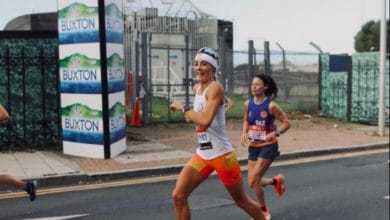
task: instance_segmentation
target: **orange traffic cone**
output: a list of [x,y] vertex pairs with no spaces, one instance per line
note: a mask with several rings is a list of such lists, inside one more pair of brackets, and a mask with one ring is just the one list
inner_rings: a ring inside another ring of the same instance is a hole
[[135,101],[134,107],[133,110],[131,124],[130,124],[131,126],[140,127],[141,125],[141,123],[139,111],[139,98],[137,97]]

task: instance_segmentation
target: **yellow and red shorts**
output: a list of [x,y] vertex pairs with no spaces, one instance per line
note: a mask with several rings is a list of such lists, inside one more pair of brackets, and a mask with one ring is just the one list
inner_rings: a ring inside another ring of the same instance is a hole
[[236,153],[233,151],[223,155],[210,160],[206,160],[202,158],[197,154],[196,154],[188,161],[187,165],[192,167],[197,170],[204,179],[205,179],[215,170],[219,176],[220,180],[225,186],[229,186],[235,184],[241,180],[241,172],[239,163],[237,157]]

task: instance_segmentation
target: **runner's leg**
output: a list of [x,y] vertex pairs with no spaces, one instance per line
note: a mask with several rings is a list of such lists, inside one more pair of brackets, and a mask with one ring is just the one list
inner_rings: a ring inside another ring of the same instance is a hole
[[191,166],[186,165],[182,170],[177,180],[175,188],[172,195],[174,202],[175,215],[177,220],[185,220],[190,219],[190,211],[188,202],[188,198],[192,191],[201,183],[202,183],[205,178],[201,176],[199,172]]
[[263,187],[267,185],[272,184],[273,180],[271,179],[263,179],[263,177],[266,172],[269,168],[272,162],[272,160],[268,159],[260,158],[256,161],[253,161],[249,160],[248,163],[248,175],[249,185],[251,188],[255,193],[260,206],[262,207],[266,207],[266,203],[265,201]]
[[264,220],[264,218],[261,212],[260,206],[254,201],[248,197],[245,193],[243,185],[242,180],[232,185],[226,186],[225,186],[230,194],[237,205],[238,206],[248,213],[254,220]]
[[20,189],[25,189],[26,185],[26,183],[10,175],[6,174],[0,174],[0,183],[19,188]]

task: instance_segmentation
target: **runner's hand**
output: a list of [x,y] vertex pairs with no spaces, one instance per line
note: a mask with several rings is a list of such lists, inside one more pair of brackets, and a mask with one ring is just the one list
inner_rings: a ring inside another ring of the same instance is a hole
[[184,115],[184,118],[187,123],[191,123],[192,122],[189,116]]
[[243,133],[241,136],[241,144],[244,148],[245,147],[248,145],[248,138],[246,133]]
[[183,109],[184,105],[182,103],[178,102],[172,102],[170,106],[171,111],[181,111]]

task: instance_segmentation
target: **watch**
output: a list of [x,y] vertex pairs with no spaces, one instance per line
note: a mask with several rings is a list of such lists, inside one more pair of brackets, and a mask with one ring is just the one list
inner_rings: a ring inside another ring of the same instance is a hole
[[280,131],[277,131],[276,129],[275,133],[276,137],[279,137],[281,135]]
[[190,107],[188,106],[183,106],[182,111],[184,113],[190,110]]

